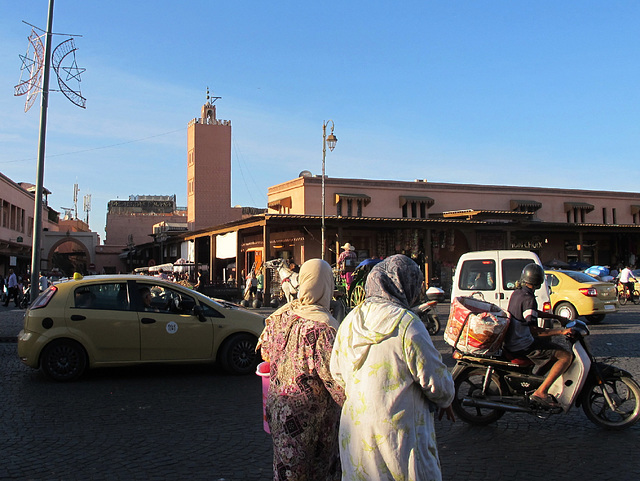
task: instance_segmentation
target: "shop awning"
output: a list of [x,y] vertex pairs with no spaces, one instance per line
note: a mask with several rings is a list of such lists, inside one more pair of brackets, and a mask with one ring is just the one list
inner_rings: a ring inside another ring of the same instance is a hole
[[534,212],[542,207],[542,203],[534,200],[529,200],[512,199],[510,202],[510,207],[512,211],[519,210],[526,210]]
[[401,207],[408,203],[421,203],[426,204],[427,207],[431,207],[435,204],[435,200],[433,198],[424,196],[407,196],[403,195],[399,197],[399,206]]
[[268,208],[278,210],[282,207],[284,208],[288,208],[290,209],[292,205],[292,201],[290,195],[289,197],[285,197],[277,200],[272,201],[268,203]]
[[588,203],[582,202],[565,202],[564,204],[564,208],[565,212],[572,211],[570,210],[576,209],[581,210],[586,212],[590,212],[594,210],[594,205]]
[[365,194],[355,193],[335,193],[335,204],[342,200],[361,200],[365,206],[369,204],[371,200],[370,196]]
[[225,234],[216,236],[216,258],[220,259],[224,259],[235,258],[237,253],[238,246],[237,245],[238,240],[238,236],[237,232],[230,232]]

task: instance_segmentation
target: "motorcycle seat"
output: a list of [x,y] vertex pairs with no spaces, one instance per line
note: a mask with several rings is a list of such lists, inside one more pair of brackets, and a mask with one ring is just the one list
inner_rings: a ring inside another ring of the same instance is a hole
[[534,365],[534,362],[529,359],[525,357],[518,357],[513,354],[505,349],[503,352],[504,357],[512,363],[517,365],[523,367]]

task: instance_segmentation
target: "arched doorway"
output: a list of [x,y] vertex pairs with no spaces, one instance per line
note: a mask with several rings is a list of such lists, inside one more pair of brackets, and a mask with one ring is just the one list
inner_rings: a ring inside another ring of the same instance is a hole
[[88,273],[88,267],[91,262],[89,253],[85,245],[70,237],[59,241],[51,248],[48,258],[48,264],[50,272],[59,272],[60,275],[68,277],[73,276],[74,272],[78,272],[84,275]]

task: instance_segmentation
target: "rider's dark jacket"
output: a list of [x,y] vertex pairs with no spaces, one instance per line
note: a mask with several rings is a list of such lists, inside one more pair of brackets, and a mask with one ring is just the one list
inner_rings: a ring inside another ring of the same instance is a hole
[[505,340],[505,348],[512,352],[522,351],[528,348],[534,341],[534,337],[529,328],[530,325],[537,326],[538,316],[538,307],[533,290],[524,284],[521,288],[515,290],[511,296],[509,301],[508,310],[510,321]]

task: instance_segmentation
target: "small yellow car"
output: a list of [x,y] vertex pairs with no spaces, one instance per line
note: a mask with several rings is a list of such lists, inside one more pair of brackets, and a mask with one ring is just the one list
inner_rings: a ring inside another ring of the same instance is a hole
[[616,287],[613,283],[599,281],[593,277],[583,272],[559,270],[546,270],[545,277],[550,289],[550,298],[554,314],[573,319],[579,316],[584,316],[589,323],[601,323],[606,314],[617,312],[617,304]]
[[59,283],[50,287],[38,297],[25,313],[24,326],[18,337],[18,356],[26,366],[41,370],[46,376],[58,381],[69,381],[77,379],[89,368],[154,363],[218,363],[231,374],[247,374],[253,372],[260,356],[255,352],[257,340],[264,326],[264,317],[233,304],[215,300],[178,284],[152,277],[133,275],[105,275],[86,277]]

